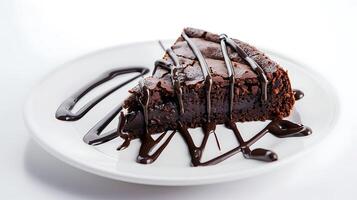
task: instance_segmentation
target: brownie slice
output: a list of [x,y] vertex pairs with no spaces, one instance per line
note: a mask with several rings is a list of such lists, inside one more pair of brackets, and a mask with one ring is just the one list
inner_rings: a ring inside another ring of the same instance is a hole
[[[163,68],[158,68],[152,76],[147,77],[143,80],[143,84],[150,92],[150,96],[148,104],[148,132],[155,133],[177,128],[177,121],[180,121],[188,127],[194,128],[204,125],[207,121],[207,108],[206,89],[203,75],[200,64],[192,50],[184,39],[180,36],[176,41],[171,48],[177,56],[181,66],[179,70],[179,78],[181,82],[183,104],[185,112],[180,114],[179,109],[178,100],[173,88],[170,71]],[[256,48],[239,40],[233,39],[236,44],[263,69],[268,80],[267,93],[267,101],[261,101],[262,89],[260,80],[257,74],[246,61],[242,58],[228,45],[228,54],[234,68],[235,76],[235,85],[232,115],[232,120],[237,122],[269,120],[288,116],[294,104],[294,97],[287,72],[263,53]],[[193,28],[185,28],[184,31],[191,39],[201,52],[209,67],[213,82],[211,94],[211,115],[210,120],[218,125],[224,123],[229,119],[230,89],[230,83],[227,69],[221,49],[219,35]],[[132,133],[144,130],[145,124],[142,105],[139,100],[144,95],[140,86],[137,86],[130,90],[131,96],[124,102],[124,106],[128,111],[125,117],[126,122],[124,126],[123,131]],[[162,59],[170,63],[174,62],[167,53]]]

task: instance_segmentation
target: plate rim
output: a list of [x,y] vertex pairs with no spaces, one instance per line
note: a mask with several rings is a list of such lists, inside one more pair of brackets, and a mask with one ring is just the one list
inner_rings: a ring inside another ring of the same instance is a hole
[[[73,158],[69,157],[58,151],[50,146],[35,133],[40,131],[35,123],[31,118],[31,104],[35,95],[40,91],[41,85],[52,77],[61,70],[68,67],[72,63],[85,58],[108,51],[119,48],[123,48],[136,45],[136,46],[152,44],[157,40],[150,40],[152,41],[136,42],[113,46],[84,54],[61,64],[51,70],[32,88],[31,92],[28,96],[24,105],[23,114],[25,124],[30,134],[35,141],[51,155],[72,166],[90,173],[112,179],[133,183],[152,185],[179,186],[198,185],[218,183],[242,179],[253,176],[265,173],[282,167],[294,160],[296,160],[319,146],[321,142],[327,140],[335,131],[340,118],[341,107],[338,92],[334,86],[326,79],[324,75],[319,73],[303,62],[297,61],[292,57],[288,56],[277,51],[264,48],[258,48],[269,54],[270,53],[298,65],[302,66],[302,70],[307,71],[312,75],[317,77],[324,82],[323,88],[329,88],[331,92],[332,102],[334,102],[334,108],[333,108],[335,116],[332,121],[330,132],[330,134],[327,134],[320,140],[315,141],[311,147],[302,150],[282,160],[257,167],[248,170],[244,170],[244,173],[236,172],[225,173],[207,176],[199,179],[187,177],[182,178],[178,177],[158,177],[150,176],[146,177],[129,175],[118,171],[114,174],[104,169],[99,169],[99,167],[94,167],[90,165],[86,165]],[[168,42],[172,40],[164,40]]]

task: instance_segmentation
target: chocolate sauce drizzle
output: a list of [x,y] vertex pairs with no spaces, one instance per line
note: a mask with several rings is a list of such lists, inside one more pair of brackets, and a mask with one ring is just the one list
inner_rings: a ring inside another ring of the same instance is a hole
[[165,132],[160,135],[156,140],[153,139],[150,134],[144,134],[143,137],[140,138],[142,143],[142,145],[140,147],[139,154],[137,158],[137,162],[140,163],[145,164],[149,164],[155,161],[159,156],[165,148],[169,143],[172,138],[176,132],[177,131],[173,131],[170,135],[165,141],[155,152],[150,155],[149,154],[156,145],[163,139],[167,132],[166,130]]
[[294,95],[294,99],[297,100],[299,100],[303,98],[304,97],[304,93],[300,90],[294,89],[296,90],[293,90]]
[[83,137],[83,141],[88,144],[91,145],[98,145],[106,142],[118,137],[118,131],[115,129],[110,131],[103,134],[100,134],[117,115],[122,109],[122,105],[121,104],[116,107],[110,112],[101,120],[93,127],[89,130],[87,134]]
[[144,79],[142,78],[139,83],[140,89],[141,87],[141,92],[142,96],[138,99],[142,106],[144,116],[145,128],[146,133],[148,133],[148,124],[149,126],[148,117],[148,107],[150,100],[150,90],[146,87],[144,83]]
[[170,63],[163,59],[158,59],[160,60],[156,60],[154,65],[154,69],[152,73],[153,76],[156,73],[157,69],[157,68],[161,68],[167,70],[167,71],[171,71]]
[[252,58],[247,55],[244,51],[235,41],[228,37],[224,34],[222,34],[221,37],[221,42],[222,40],[226,43],[236,51],[240,57],[242,57],[250,66],[253,70],[257,73],[261,83],[262,97],[262,102],[267,101],[267,90],[268,80],[264,71]]
[[[172,131],[168,137],[155,152],[152,152],[154,147],[162,141],[168,131],[161,134],[157,139],[153,139],[151,134],[148,131],[149,122],[148,117],[148,107],[150,100],[150,90],[145,86],[143,78],[139,83],[141,94],[138,99],[142,106],[145,124],[145,129],[144,134],[137,135],[123,132],[123,128],[126,122],[121,104],[116,107],[101,120],[84,136],[83,141],[88,144],[92,145],[96,145],[104,143],[117,137],[120,137],[125,141],[116,149],[121,150],[127,148],[130,144],[130,140],[138,138],[142,141],[137,159],[137,163],[149,164],[155,161],[169,143],[177,131],[181,134],[186,143],[191,156],[191,161],[193,166],[202,166],[213,165],[223,161],[242,151],[244,158],[270,162],[277,160],[278,158],[277,154],[270,150],[259,148],[251,150],[251,146],[269,132],[273,135],[280,138],[291,137],[299,137],[311,134],[312,130],[306,126],[281,119],[276,119],[272,121],[262,130],[245,142],[232,118],[234,95],[235,75],[233,66],[228,54],[227,45],[233,48],[252,68],[258,75],[261,81],[262,89],[262,101],[267,101],[267,86],[268,82],[265,74],[262,68],[251,58],[231,39],[224,34],[220,35],[220,42],[223,55],[227,68],[230,84],[229,116],[225,124],[226,127],[232,130],[239,144],[240,145],[218,156],[206,161],[201,161],[201,159],[211,133],[214,133],[218,148],[220,149],[220,145],[217,137],[215,131],[216,124],[210,120],[211,112],[211,97],[212,79],[209,68],[203,56],[192,40],[183,32],[182,37],[187,43],[198,60],[200,64],[204,79],[206,89],[207,111],[207,122],[202,128],[204,136],[200,146],[196,146],[186,126],[180,121],[178,121],[178,129]],[[141,76],[146,74],[150,71],[144,67],[129,67],[110,71],[106,73],[78,91],[63,102],[59,107],[56,113],[56,118],[65,121],[74,121],[81,118],[98,103],[113,92]],[[159,40],[160,47],[169,55],[174,64],[162,59],[155,62],[154,74],[158,67],[166,70],[170,72],[171,78],[175,93],[178,99],[178,104],[181,115],[185,112],[182,97],[182,89],[178,74],[181,67],[177,56],[170,47],[166,49]],[[139,73],[139,74],[111,89],[105,93],[95,98],[85,105],[76,113],[72,113],[73,108],[83,96],[98,86],[112,79],[117,76],[129,73]],[[119,119],[118,128],[103,134],[101,133],[118,114],[119,112]],[[299,90],[294,90],[295,101],[304,97],[304,93]]]
[[[55,115],[57,119],[65,121],[75,121],[80,119],[97,104],[105,98],[114,92],[127,84],[144,75],[148,73],[150,69],[143,67],[129,67],[125,68],[121,68],[112,70],[105,73],[72,95],[61,104],[57,110]],[[84,142],[91,145],[96,145],[104,143],[118,137],[118,130],[113,130],[106,133],[102,134],[101,133],[123,108],[121,104],[116,107],[110,112],[92,128],[88,132],[83,138]],[[106,92],[93,99],[82,107],[77,113],[72,113],[71,111],[81,98],[82,98],[88,93],[95,88],[104,83],[111,80],[116,77],[122,75],[130,73],[139,73],[139,74],[120,84]]]
[[185,32],[184,30],[181,35],[191,49],[194,54],[198,60],[200,64],[204,79],[206,89],[206,93],[207,111],[207,121],[210,122],[211,110],[211,92],[213,81],[211,75],[210,70],[207,63],[205,59],[200,51],[191,39],[189,38]]
[[[76,92],[64,101],[59,107],[56,112],[55,117],[60,120],[69,121],[75,121],[80,119],[97,104],[105,98],[117,90],[136,79],[141,76],[147,74],[150,70],[144,67],[128,67],[126,68],[121,68],[113,70],[107,72]],[[100,85],[118,76],[125,74],[129,74],[130,73],[140,73],[125,82],[120,84],[106,92],[96,97],[86,104],[75,113],[72,113],[72,110],[79,100],[83,97],[89,92]]]
[[300,124],[296,124],[286,120],[278,119],[271,122],[262,130],[250,139],[248,141],[244,141],[234,121],[228,121],[225,126],[233,131],[239,143],[239,146],[221,155],[204,162],[201,162],[201,158],[209,136],[205,134],[202,144],[198,147],[195,145],[190,134],[185,126],[179,122],[179,130],[185,141],[188,146],[189,151],[191,156],[191,163],[195,166],[202,166],[213,165],[221,162],[242,151],[244,157],[248,159],[252,159],[257,160],[268,162],[276,161],[278,158],[277,154],[272,151],[260,148],[250,150],[250,146],[252,145],[269,132],[275,136],[280,138],[285,137],[297,137],[310,135],[313,132],[310,128]]
[[226,45],[227,35],[223,34],[220,35],[220,40],[221,48],[224,59],[226,65],[230,83],[230,97],[229,114],[229,118],[232,119],[233,110],[234,96],[235,78],[235,74],[233,66],[228,54],[227,46]]
[[185,40],[200,64],[202,73],[203,73],[204,83],[206,89],[207,119],[207,123],[203,126],[204,134],[208,135],[213,132],[216,139],[218,148],[220,149],[220,145],[217,138],[215,130],[217,125],[213,122],[211,122],[211,93],[213,82],[211,74],[210,69],[204,57],[198,48],[193,41],[189,38],[185,32],[184,30],[181,35],[184,40]]
[[171,69],[169,70],[171,73],[171,79],[174,89],[176,96],[177,96],[180,113],[181,114],[183,114],[185,110],[184,108],[183,101],[183,96],[182,92],[181,83],[178,76],[179,71],[182,68],[179,62],[179,58],[177,56],[173,51],[171,48],[165,48],[162,42],[159,39],[159,43],[161,47],[169,56],[173,61],[174,65],[167,63],[167,66]]

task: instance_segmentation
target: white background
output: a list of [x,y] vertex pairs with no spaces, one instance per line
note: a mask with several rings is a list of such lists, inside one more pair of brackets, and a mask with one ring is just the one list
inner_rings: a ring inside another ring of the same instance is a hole
[[[307,199],[356,199],[357,171],[357,144],[355,107],[357,87],[355,74],[357,70],[356,58],[357,48],[357,2],[352,0],[336,1],[241,1],[185,1],[147,1],[128,0],[124,1],[46,0],[0,0],[0,90],[2,94],[0,98],[0,132],[1,136],[0,153],[0,199],[176,199]],[[158,187],[130,184],[114,181],[83,172],[59,161],[48,154],[30,139],[22,118],[22,105],[32,87],[46,74],[62,63],[95,50],[125,43],[158,39],[176,38],[182,29],[187,26],[196,27],[219,33],[223,32],[253,44],[280,52],[311,66],[330,80],[339,92],[342,109],[340,121],[333,137],[328,138],[311,154],[280,170],[269,174],[240,181],[208,186],[184,187]]]

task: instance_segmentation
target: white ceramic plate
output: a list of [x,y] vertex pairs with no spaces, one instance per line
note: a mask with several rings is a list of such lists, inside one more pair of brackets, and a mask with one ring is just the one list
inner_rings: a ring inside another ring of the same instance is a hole
[[[304,123],[313,129],[313,134],[307,137],[279,139],[268,134],[253,146],[270,149],[276,152],[280,158],[277,162],[269,163],[244,159],[242,155],[238,154],[223,162],[214,166],[202,167],[191,167],[187,148],[180,135],[176,134],[168,146],[155,163],[148,165],[143,165],[135,162],[139,146],[139,141],[133,141],[129,148],[119,152],[115,150],[122,141],[118,138],[99,146],[89,146],[83,142],[82,138],[87,131],[108,112],[128,95],[127,90],[136,84],[135,81],[113,94],[98,105],[79,121],[73,122],[58,121],[55,117],[55,112],[61,102],[87,83],[106,71],[121,66],[153,66],[154,61],[164,55],[157,42],[146,42],[116,47],[99,51],[82,57],[67,63],[51,74],[36,87],[25,105],[25,119],[34,139],[53,155],[74,166],[89,172],[110,178],[130,182],[155,185],[195,185],[213,183],[245,178],[266,172],[288,163],[309,150],[330,134],[338,118],[339,108],[337,98],[333,88],[326,80],[309,68],[276,53],[267,51],[270,56],[288,70],[294,88],[302,89],[305,93],[305,97],[297,102],[293,113],[290,117],[291,120]],[[235,147],[236,143],[231,131],[220,126],[217,131],[223,151],[219,152],[212,136],[202,159],[206,159]],[[250,123],[237,124],[246,140],[267,124],[262,122],[249,122]],[[121,77],[97,89],[88,95],[83,101],[87,100],[117,83],[122,81],[125,77]],[[194,134],[194,141],[199,141],[202,134]],[[115,127],[117,120],[109,126]]]

